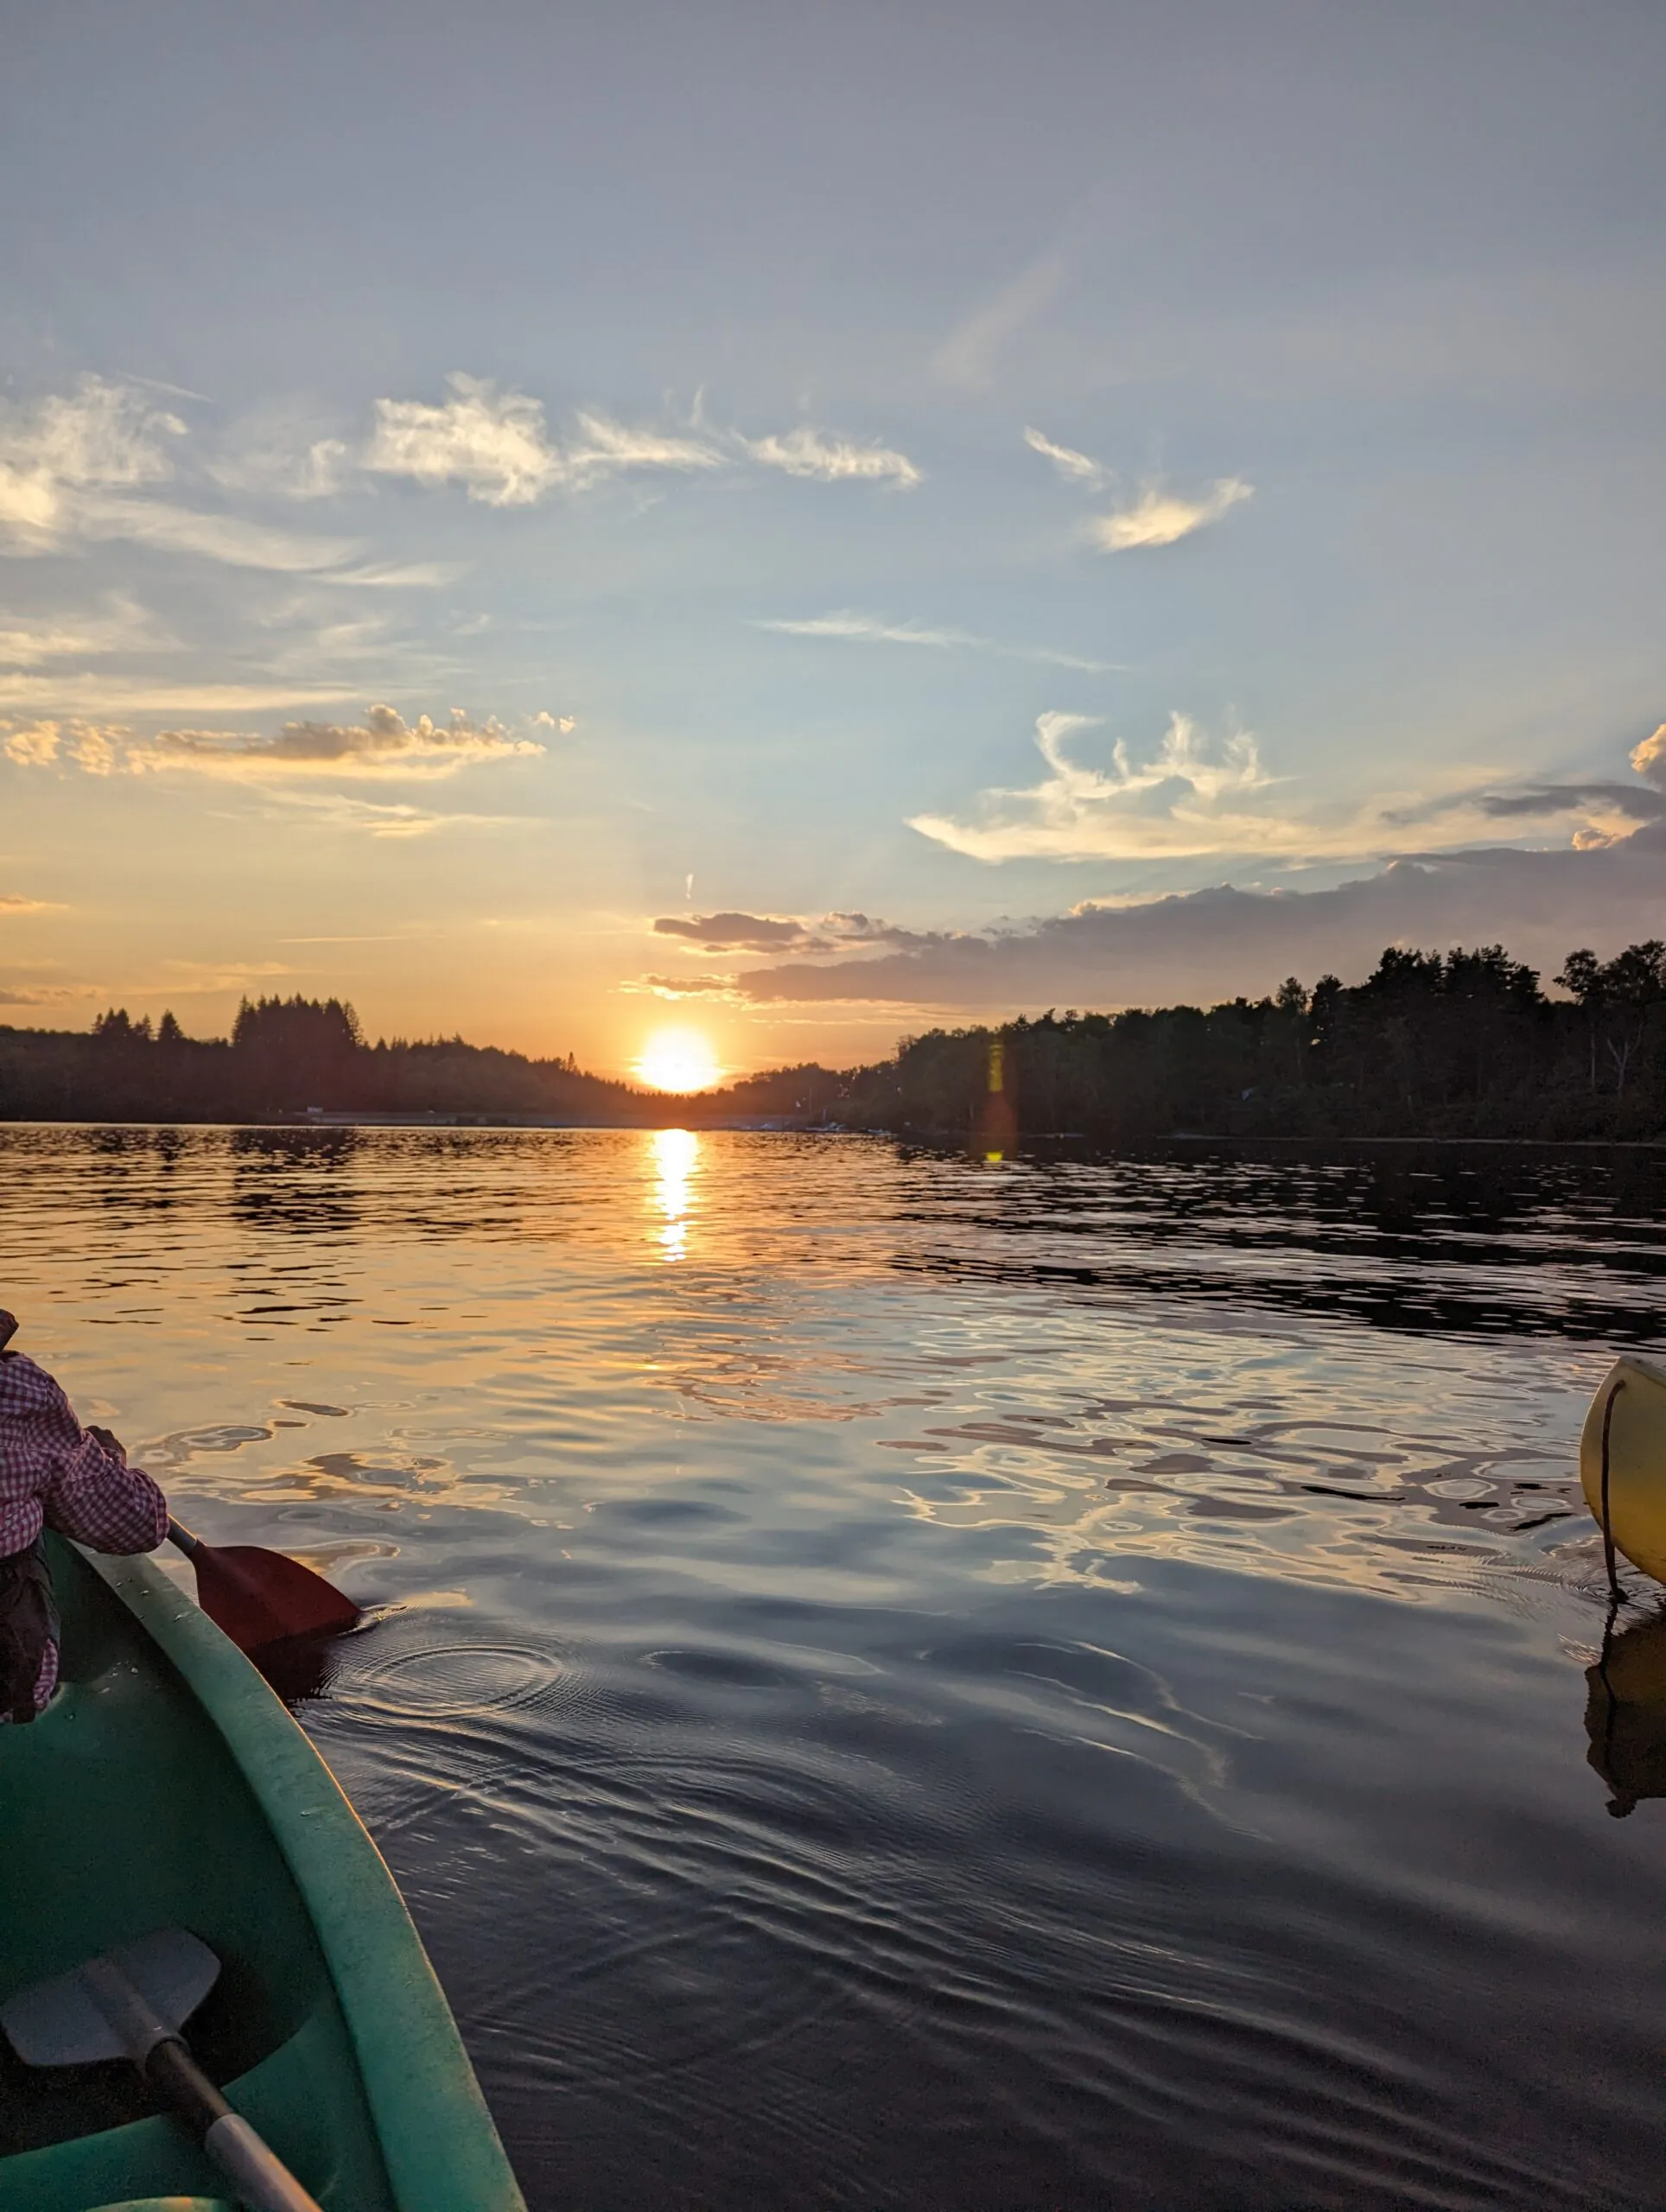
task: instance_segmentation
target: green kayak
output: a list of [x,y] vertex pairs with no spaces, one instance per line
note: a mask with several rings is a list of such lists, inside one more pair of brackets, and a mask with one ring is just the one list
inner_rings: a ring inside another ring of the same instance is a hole
[[[221,1958],[219,1981],[190,2024],[192,2048],[229,2097],[328,2212],[525,2212],[444,1998],[386,1867],[321,1758],[257,1669],[149,1560],[101,1559],[49,1539],[63,1625],[63,1682],[49,1709],[30,1727],[0,1727],[0,1826],[5,1875],[0,1916],[0,1999],[160,1927],[188,1927]],[[0,2212],[215,2211],[226,2204],[226,2181],[177,2123],[149,2112],[132,2071],[122,2064],[31,2070],[0,2047]]]

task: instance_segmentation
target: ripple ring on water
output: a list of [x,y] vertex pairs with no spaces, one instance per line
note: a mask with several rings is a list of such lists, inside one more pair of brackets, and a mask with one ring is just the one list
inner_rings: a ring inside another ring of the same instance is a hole
[[452,1719],[531,1705],[569,1671],[557,1658],[536,1648],[515,1644],[447,1644],[426,1646],[394,1656],[359,1677],[350,1693],[353,1701],[372,1710],[403,1718]]

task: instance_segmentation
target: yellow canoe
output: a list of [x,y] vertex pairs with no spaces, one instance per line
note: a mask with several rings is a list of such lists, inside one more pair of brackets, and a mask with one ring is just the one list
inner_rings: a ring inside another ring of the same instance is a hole
[[1618,1551],[1648,1575],[1666,1583],[1666,1369],[1631,1355],[1618,1360],[1595,1394],[1581,1433],[1580,1459],[1582,1488],[1592,1514]]

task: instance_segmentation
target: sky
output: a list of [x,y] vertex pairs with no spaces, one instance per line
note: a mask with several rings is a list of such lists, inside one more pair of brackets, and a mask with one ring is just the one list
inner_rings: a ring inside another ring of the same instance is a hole
[[1666,173],[1658,134],[1666,16],[1653,4],[1054,4],[399,6],[0,4],[0,1023],[82,1027],[110,1003],[221,1034],[245,993],[347,996],[372,1036],[455,1034],[629,1072],[674,1029],[723,1071],[874,1058],[904,1033],[1023,1012],[1262,995],[1288,975],[1362,976],[1384,945],[1502,942],[1553,976],[1568,949],[1666,934]]

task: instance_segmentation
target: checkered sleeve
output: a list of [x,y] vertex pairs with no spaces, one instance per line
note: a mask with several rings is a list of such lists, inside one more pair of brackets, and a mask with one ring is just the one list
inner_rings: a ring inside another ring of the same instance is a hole
[[8,1371],[0,1411],[11,1416],[0,1421],[0,1524],[15,1521],[0,1548],[15,1549],[32,1541],[44,1524],[99,1552],[127,1554],[152,1550],[167,1536],[167,1502],[154,1479],[83,1430],[59,1384],[32,1363],[13,1354],[1,1363]]

